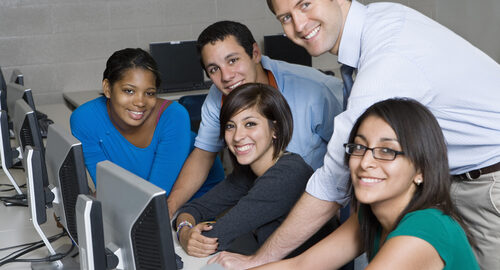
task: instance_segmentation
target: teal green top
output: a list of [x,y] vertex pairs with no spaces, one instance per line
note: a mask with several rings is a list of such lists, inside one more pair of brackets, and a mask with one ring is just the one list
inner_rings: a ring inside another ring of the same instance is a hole
[[[419,210],[406,214],[396,228],[387,237],[386,241],[397,236],[413,236],[422,239],[432,245],[445,263],[444,269],[465,269],[469,270],[480,269],[475,256],[464,231],[460,225],[455,220],[449,216],[444,214],[441,210],[430,208],[432,209]],[[378,252],[381,234],[380,230],[375,237],[374,246],[374,257]]]

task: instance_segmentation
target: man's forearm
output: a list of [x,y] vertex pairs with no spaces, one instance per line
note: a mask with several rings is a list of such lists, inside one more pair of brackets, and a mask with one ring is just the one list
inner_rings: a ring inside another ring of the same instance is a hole
[[329,220],[330,220],[340,207],[340,205],[334,202],[324,201],[316,198],[309,194],[304,192],[283,223],[267,240],[257,252],[254,256],[252,260],[258,265],[275,261],[282,259],[306,241],[324,225]]
[[197,148],[195,148],[189,156],[184,165],[167,199],[170,216],[172,217],[175,212],[194,195],[196,191],[198,191],[206,179],[216,157],[217,153],[208,152]]

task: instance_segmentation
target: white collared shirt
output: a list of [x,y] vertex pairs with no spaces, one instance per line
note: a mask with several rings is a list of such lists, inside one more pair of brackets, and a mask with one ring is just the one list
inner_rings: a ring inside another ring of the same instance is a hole
[[450,30],[420,13],[403,5],[392,3],[376,3],[365,6],[353,0],[346,21],[339,49],[339,62],[356,67],[358,71],[348,102],[347,110],[335,118],[334,129],[324,161],[324,166],[318,169],[310,179],[306,191],[319,199],[338,202],[344,206],[349,200],[347,188],[349,171],[344,162],[344,150],[342,145],[347,142],[349,134],[356,119],[371,105],[379,101],[396,97],[407,97],[415,99],[429,108],[437,119],[443,131],[447,143],[451,174],[459,174],[500,162],[500,79],[500,65],[481,51]]

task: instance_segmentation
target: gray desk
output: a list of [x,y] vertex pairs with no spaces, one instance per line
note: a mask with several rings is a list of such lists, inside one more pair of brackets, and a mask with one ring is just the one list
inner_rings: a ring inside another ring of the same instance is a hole
[[[41,240],[31,223],[29,211],[27,207],[12,206],[7,207],[0,203],[0,248],[3,248]],[[61,233],[62,229],[58,228],[53,217],[53,212],[50,208],[47,212],[47,222],[40,227],[48,237]],[[23,258],[41,258],[49,255],[47,248],[44,247],[36,250],[22,257]],[[10,263],[1,267],[1,270],[30,269],[30,263]],[[10,170],[19,185],[25,184],[25,175],[23,171],[19,169]],[[51,244],[56,250],[65,244],[70,244],[69,238],[64,237]],[[0,171],[0,183],[9,183],[3,171]],[[20,248],[16,248],[11,250],[0,251],[0,257],[3,257]],[[15,195],[15,192],[0,192],[1,196]]]
[[[27,207],[21,207],[15,206],[7,207],[0,203],[0,248],[3,248],[41,240],[34,228],[30,220],[30,214]],[[187,255],[177,241],[174,230],[172,231],[174,242],[174,247],[175,251],[182,259],[184,263],[184,269],[188,270],[205,269],[223,269],[218,265],[213,265],[207,266],[206,263],[209,258],[198,258]],[[61,229],[57,227],[53,215],[52,209],[47,209],[47,222],[40,226],[47,237],[60,233]],[[30,269],[30,263],[16,263],[18,262],[5,265],[0,268],[3,270],[11,270]],[[43,247],[26,255],[22,258],[41,258],[48,255],[47,247]],[[25,183],[25,173],[21,170],[10,170],[20,186]],[[70,244],[69,237],[64,237],[53,243],[53,248],[57,249],[66,244]],[[9,183],[9,182],[3,171],[0,171],[0,183]],[[0,251],[0,258],[1,258],[20,248],[4,251]],[[13,195],[16,192],[0,192],[1,196]]]
[[[68,92],[62,94],[64,98],[71,106],[75,108],[90,100],[97,98],[102,92],[101,90],[90,90],[86,91]],[[158,95],[161,98],[172,100],[177,100],[184,96],[203,94],[207,94],[210,89],[205,89],[201,90],[197,90],[178,92],[162,93]]]

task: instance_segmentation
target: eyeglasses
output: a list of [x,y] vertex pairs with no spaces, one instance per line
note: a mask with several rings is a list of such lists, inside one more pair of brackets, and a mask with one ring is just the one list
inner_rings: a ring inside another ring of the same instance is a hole
[[389,148],[383,147],[378,147],[370,148],[366,146],[360,144],[348,143],[349,144],[344,144],[345,150],[346,153],[353,156],[364,156],[367,150],[371,150],[373,158],[380,160],[392,161],[393,160],[398,156],[396,155],[404,155],[404,152],[394,150]]

